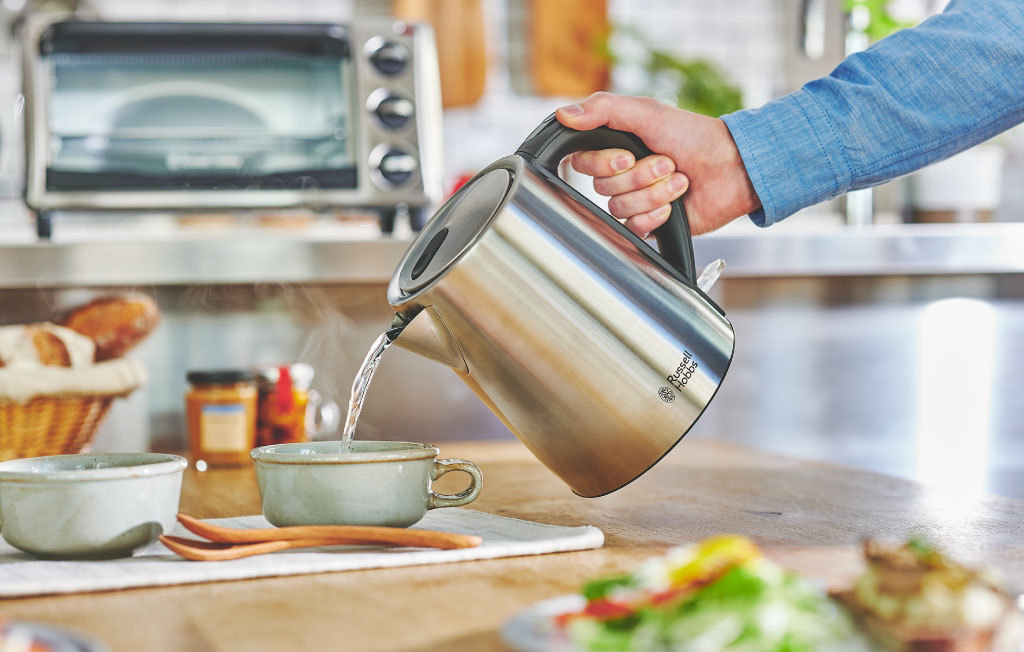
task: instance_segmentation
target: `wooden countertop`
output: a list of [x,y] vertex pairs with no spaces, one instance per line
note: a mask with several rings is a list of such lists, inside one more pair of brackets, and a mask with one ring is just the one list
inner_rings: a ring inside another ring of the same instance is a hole
[[[431,566],[384,569],[42,598],[0,600],[0,614],[10,618],[43,622],[73,629],[104,642],[113,650],[411,650],[504,650],[497,632],[504,620],[531,603],[577,590],[582,582],[597,575],[632,569],[641,561],[670,547],[726,531],[752,536],[775,561],[836,586],[847,581],[860,569],[856,544],[865,536],[900,538],[912,532],[929,536],[966,561],[980,559],[1004,569],[1016,586],[1024,586],[1024,501],[995,497],[965,498],[882,475],[781,457],[721,443],[689,439],[642,478],[611,496],[597,499],[578,498],[516,442],[454,443],[441,446],[443,456],[466,457],[484,469],[485,489],[473,508],[504,515],[562,525],[594,524],[606,532],[606,545],[599,550]],[[183,490],[181,510],[204,518],[256,514],[261,510],[251,469],[198,472],[188,470]],[[459,480],[448,477],[440,487],[451,491]]]

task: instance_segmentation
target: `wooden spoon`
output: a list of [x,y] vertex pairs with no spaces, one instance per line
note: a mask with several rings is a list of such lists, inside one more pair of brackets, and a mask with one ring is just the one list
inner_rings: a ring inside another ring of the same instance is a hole
[[262,529],[246,529],[218,526],[184,514],[178,514],[178,521],[187,529],[211,541],[226,544],[240,544],[292,540],[331,540],[333,544],[390,545],[444,549],[455,549],[477,547],[482,541],[482,537],[436,531],[376,526],[297,526]]
[[301,539],[266,541],[257,543],[241,544],[229,544],[195,540],[169,535],[162,535],[158,538],[166,547],[184,558],[195,561],[219,561],[235,559],[289,549],[338,545],[339,541],[335,539]]

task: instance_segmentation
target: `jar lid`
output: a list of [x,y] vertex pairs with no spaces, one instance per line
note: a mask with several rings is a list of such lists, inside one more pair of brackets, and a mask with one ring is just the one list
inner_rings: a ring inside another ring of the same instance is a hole
[[221,370],[201,370],[189,371],[186,376],[187,381],[192,384],[204,385],[213,384],[234,384],[255,381],[255,373],[249,370],[239,369],[223,369]]
[[[305,391],[311,388],[315,373],[314,368],[310,365],[306,363],[295,363],[287,365],[293,385],[297,389]],[[278,382],[280,375],[279,367],[269,367],[258,370],[258,377],[261,385],[274,385]]]

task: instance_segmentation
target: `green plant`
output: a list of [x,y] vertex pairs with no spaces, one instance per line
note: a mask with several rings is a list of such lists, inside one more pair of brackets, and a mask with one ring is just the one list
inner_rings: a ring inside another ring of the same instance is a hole
[[870,41],[874,42],[880,40],[901,29],[913,26],[914,23],[894,18],[888,11],[889,0],[844,0],[844,10],[852,14],[857,11],[864,11],[867,17],[867,22],[862,31],[866,34]]
[[[743,109],[742,94],[739,88],[730,82],[716,65],[705,59],[686,59],[667,51],[653,48],[648,45],[647,40],[636,28],[619,27],[614,30],[640,50],[641,65],[647,76],[647,94],[659,96],[672,95],[679,108],[715,117]],[[605,57],[613,64],[624,61],[624,55],[612,51],[610,40],[604,43],[601,49]]]
[[652,76],[674,76],[679,89],[675,92],[678,107],[691,111],[715,117],[742,109],[742,95],[739,88],[729,83],[719,69],[709,61],[702,59],[684,60],[670,53],[658,50],[649,50],[646,68]]

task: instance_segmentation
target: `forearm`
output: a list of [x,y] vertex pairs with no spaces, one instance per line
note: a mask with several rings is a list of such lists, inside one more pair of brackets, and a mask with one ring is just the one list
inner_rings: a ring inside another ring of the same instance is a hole
[[907,173],[975,145],[1024,120],[1024,3],[1019,0],[953,0],[945,12],[912,29],[904,30],[843,61],[830,76],[809,83],[800,90],[756,109],[741,111],[723,117],[732,134],[763,208],[750,215],[757,224],[769,225],[805,207],[855,189],[871,186]]

